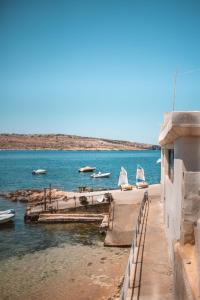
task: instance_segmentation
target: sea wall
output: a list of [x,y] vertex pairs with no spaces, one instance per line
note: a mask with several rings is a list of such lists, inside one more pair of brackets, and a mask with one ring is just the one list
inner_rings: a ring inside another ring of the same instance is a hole
[[199,248],[197,251],[197,244],[193,245],[189,244],[181,245],[178,241],[174,246],[174,268],[175,290],[175,295],[177,300],[200,300],[199,283],[199,266],[197,262],[198,258],[197,254],[199,253]]
[[175,299],[180,300],[194,300],[194,299],[190,285],[185,271],[184,264],[183,260],[178,247],[179,246],[175,245],[174,260],[174,277],[175,283],[174,281],[175,287]]

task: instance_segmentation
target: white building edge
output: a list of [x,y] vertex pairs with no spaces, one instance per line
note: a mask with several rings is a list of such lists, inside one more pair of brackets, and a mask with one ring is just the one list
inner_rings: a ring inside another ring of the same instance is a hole
[[162,196],[164,211],[164,220],[168,241],[170,255],[174,271],[176,299],[200,299],[200,111],[193,112],[174,112],[166,113],[164,117],[164,122],[161,129],[159,140],[162,150],[161,176]]

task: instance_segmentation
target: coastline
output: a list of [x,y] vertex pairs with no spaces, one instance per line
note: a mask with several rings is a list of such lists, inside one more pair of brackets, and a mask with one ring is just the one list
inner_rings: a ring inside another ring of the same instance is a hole
[[85,151],[98,151],[105,150],[110,151],[114,150],[117,151],[130,150],[157,149],[160,146],[146,143],[137,143],[139,142],[121,140],[101,138],[88,137],[72,135],[56,134],[2,134],[0,132],[0,149],[5,150],[54,150]]
[[150,150],[155,151],[160,149],[149,149],[145,148],[126,149],[107,149],[93,148],[87,149],[89,148],[84,149],[86,148],[76,149],[77,148],[67,149],[46,148],[32,148],[28,149],[22,148],[2,149],[1,147],[0,151],[70,151],[68,152],[73,151],[103,151],[107,152],[114,151],[146,151]]
[[[17,201],[11,202],[2,199],[2,205],[3,209],[16,208],[16,215],[15,224],[4,231],[1,238],[4,243],[2,250],[1,270],[4,275],[0,280],[0,288],[2,296],[23,300],[28,299],[35,300],[39,298],[46,300],[52,299],[59,300],[63,299],[90,300],[96,299],[107,300],[117,299],[120,283],[126,267],[129,248],[112,248],[103,247],[101,238],[93,229],[91,234],[84,230],[77,231],[71,229],[71,224],[23,224],[24,204]],[[19,152],[1,153],[1,173],[5,183],[2,182],[2,192],[32,188],[43,190],[44,187],[49,187],[49,183],[52,182],[52,200],[54,196],[53,188],[59,188],[67,193],[69,197],[74,195],[73,188],[85,185],[94,188],[113,186],[117,186],[118,172],[122,163],[134,172],[134,166],[139,160],[152,177],[152,182],[157,182],[154,176],[159,168],[155,163],[159,155],[158,151],[141,152],[135,151],[135,154],[130,152],[122,152],[118,155],[113,154],[89,153],[85,151],[85,154],[60,154],[55,151],[54,156],[50,151],[45,154],[38,151],[37,155],[33,152],[29,155],[26,148],[27,155]],[[96,181],[90,178],[90,174],[78,174],[78,169],[81,165],[94,164],[99,168],[108,169],[112,172],[112,177],[108,180]],[[48,175],[39,177],[32,176],[31,170],[36,166],[41,166],[49,170]],[[57,198],[66,196],[58,191]],[[133,174],[129,180],[133,182]],[[76,244],[80,240],[82,244]],[[128,195],[124,191],[124,196]]]

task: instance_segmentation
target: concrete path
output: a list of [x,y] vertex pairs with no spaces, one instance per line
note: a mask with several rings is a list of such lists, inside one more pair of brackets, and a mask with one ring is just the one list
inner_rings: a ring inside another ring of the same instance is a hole
[[113,211],[111,215],[112,221],[110,222],[109,229],[106,236],[104,244],[106,246],[130,246],[132,242],[134,230],[140,206],[142,200],[144,195],[145,189],[139,190],[135,189],[130,191],[120,191],[112,192],[113,197],[115,201],[111,204],[114,205]]
[[175,299],[173,293],[173,280],[171,268],[169,260],[167,244],[164,228],[163,222],[162,207],[162,203],[160,203],[160,190],[159,186],[152,186],[149,190],[149,196],[151,200],[147,222],[146,234],[143,257],[142,270],[141,282],[139,299],[144,300],[171,300]]

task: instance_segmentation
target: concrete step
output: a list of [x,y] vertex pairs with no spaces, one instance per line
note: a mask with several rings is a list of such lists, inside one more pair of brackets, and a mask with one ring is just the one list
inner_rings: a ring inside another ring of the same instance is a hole
[[40,214],[38,221],[40,223],[59,223],[76,222],[100,222],[103,220],[104,216],[103,214]]

